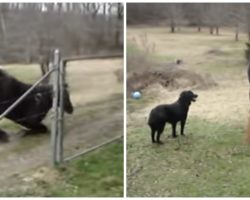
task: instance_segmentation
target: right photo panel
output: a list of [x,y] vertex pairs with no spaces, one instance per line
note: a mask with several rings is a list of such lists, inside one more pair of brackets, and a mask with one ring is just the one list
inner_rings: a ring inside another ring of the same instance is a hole
[[250,3],[127,3],[127,162],[127,197],[250,197],[250,142],[249,103],[250,95],[249,91],[250,71]]

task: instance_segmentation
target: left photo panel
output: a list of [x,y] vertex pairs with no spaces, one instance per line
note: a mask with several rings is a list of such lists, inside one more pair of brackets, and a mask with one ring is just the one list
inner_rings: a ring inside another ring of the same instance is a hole
[[123,51],[123,44],[124,4],[120,2],[92,3],[0,3],[0,168],[1,172],[0,179],[0,197],[25,197],[29,196],[50,197],[123,197],[124,155],[123,134],[123,86],[124,82]]

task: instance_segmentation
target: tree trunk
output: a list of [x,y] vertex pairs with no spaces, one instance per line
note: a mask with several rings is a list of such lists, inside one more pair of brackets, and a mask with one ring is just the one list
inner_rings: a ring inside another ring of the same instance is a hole
[[171,18],[170,26],[171,30],[171,33],[175,33],[175,23],[173,19]]
[[213,26],[210,26],[210,34],[213,34],[214,29]]
[[199,24],[198,28],[198,32],[201,32],[201,26]]
[[4,14],[1,13],[0,17],[1,19],[1,28],[3,36],[3,43],[6,43],[6,37],[7,33],[6,28],[6,24]]
[[172,24],[171,26],[171,33],[174,33],[175,32],[175,28]]
[[239,41],[239,31],[238,26],[236,26],[235,33],[235,41]]
[[115,45],[116,47],[120,47],[120,31],[117,29],[115,32]]
[[27,42],[26,46],[27,44],[26,55],[26,63],[29,64],[30,64],[32,60],[31,56],[32,58],[31,51],[31,43],[30,38],[27,38]]
[[219,35],[219,26],[216,26],[216,35]]
[[120,47],[121,46],[120,42],[121,32],[120,30],[122,29],[121,27],[123,16],[123,8],[121,3],[118,3],[117,6],[117,18],[115,36],[115,45],[116,47]]

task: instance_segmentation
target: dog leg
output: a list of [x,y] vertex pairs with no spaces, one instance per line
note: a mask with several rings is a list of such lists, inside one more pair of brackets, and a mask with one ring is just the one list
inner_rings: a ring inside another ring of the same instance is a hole
[[153,143],[157,142],[155,140],[155,131],[152,127],[151,129],[151,135],[152,143]]
[[157,130],[157,143],[160,144],[164,144],[162,143],[164,142],[160,141],[160,137],[164,129],[164,127],[163,127]]
[[181,121],[181,135],[184,136],[185,136],[184,132],[185,122],[186,124],[186,120],[187,119]]
[[175,138],[177,137],[176,132],[176,123],[172,123],[172,137]]

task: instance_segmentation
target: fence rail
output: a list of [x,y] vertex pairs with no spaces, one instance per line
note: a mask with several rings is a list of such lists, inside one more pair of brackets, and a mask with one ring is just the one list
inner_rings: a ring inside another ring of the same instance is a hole
[[67,162],[80,156],[84,155],[100,148],[104,146],[114,142],[123,138],[123,136],[121,135],[119,136],[117,136],[107,141],[95,146],[81,152],[69,157],[65,158],[64,161]]
[[93,55],[77,56],[67,57],[63,58],[63,62],[67,62],[79,60],[84,60],[99,59],[103,59],[118,58],[123,57],[123,53],[117,53],[115,54],[107,54]]

